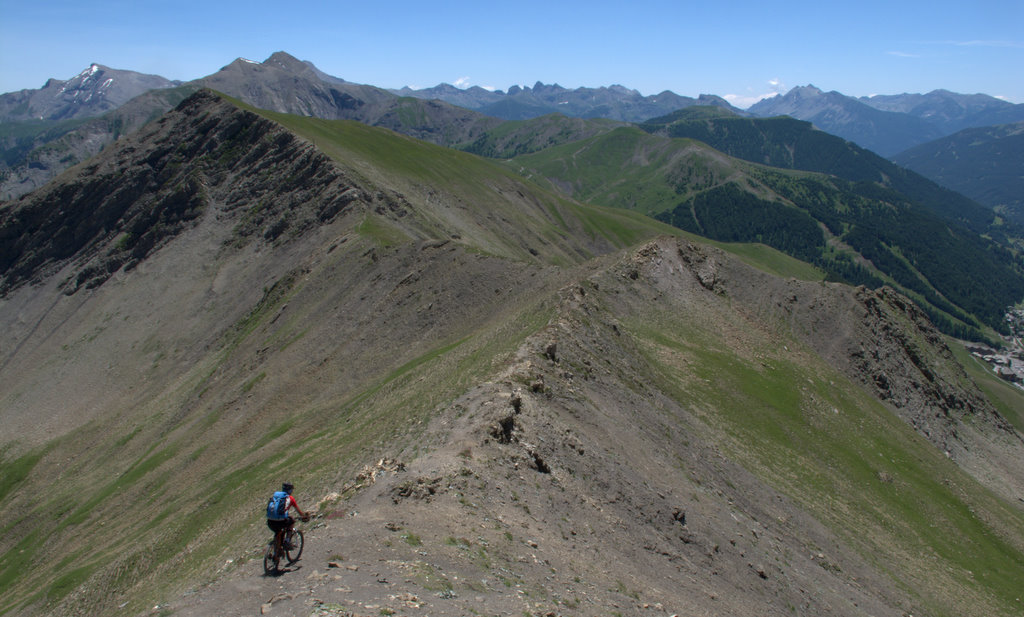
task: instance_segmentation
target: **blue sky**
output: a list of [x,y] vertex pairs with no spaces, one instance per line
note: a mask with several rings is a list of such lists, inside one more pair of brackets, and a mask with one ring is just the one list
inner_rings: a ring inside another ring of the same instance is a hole
[[837,2],[708,2],[636,0],[632,2],[524,1],[499,5],[481,2],[301,2],[158,0],[0,0],[0,92],[41,87],[47,78],[69,79],[93,62],[183,80],[209,75],[238,57],[261,61],[281,49],[343,79],[385,87],[429,87],[442,82],[502,89],[539,82],[570,87],[620,84],[650,95],[669,89],[681,95],[718,94],[743,107],[763,96],[808,84],[854,96],[928,91],[940,88],[967,93],[982,92],[1024,104],[1024,0]]

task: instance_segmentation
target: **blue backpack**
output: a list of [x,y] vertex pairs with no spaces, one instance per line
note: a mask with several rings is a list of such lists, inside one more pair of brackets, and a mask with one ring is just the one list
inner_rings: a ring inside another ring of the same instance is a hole
[[267,505],[267,518],[271,520],[283,520],[287,518],[286,512],[288,505],[288,493],[281,491],[276,491],[270,498]]

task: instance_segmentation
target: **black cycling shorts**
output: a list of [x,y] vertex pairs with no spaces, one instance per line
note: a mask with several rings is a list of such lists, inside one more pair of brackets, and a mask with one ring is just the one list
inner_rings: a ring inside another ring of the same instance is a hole
[[267,524],[270,529],[276,533],[276,532],[287,529],[294,523],[295,519],[288,517],[288,518],[279,520],[271,519],[267,519]]

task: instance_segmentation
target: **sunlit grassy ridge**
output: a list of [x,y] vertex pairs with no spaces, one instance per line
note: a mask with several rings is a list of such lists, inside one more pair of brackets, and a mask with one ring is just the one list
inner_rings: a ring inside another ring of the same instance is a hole
[[564,143],[609,131],[624,124],[622,122],[605,119],[593,118],[588,119],[572,118],[559,114],[550,114],[524,121],[509,121],[499,124],[471,143],[462,145],[460,149],[486,157],[504,159],[541,150]]
[[[558,145],[539,152],[518,157],[510,162],[511,166],[535,172],[538,176],[564,183],[571,187],[571,193],[579,199],[605,205],[612,205],[654,215],[674,207],[680,200],[679,193],[665,180],[667,171],[683,168],[690,154],[682,149],[673,147],[665,140],[653,137],[635,127],[621,127],[609,132],[575,142]],[[708,169],[709,178],[729,171],[724,169]],[[710,151],[706,146],[691,142],[694,148]]]
[[[386,180],[393,185],[410,187],[410,180],[461,196],[468,195],[476,200],[464,204],[480,213],[500,209],[503,215],[523,224],[544,229],[553,239],[572,230],[567,218],[582,222],[582,230],[591,236],[605,238],[617,247],[630,246],[656,234],[686,235],[704,243],[708,240],[626,209],[576,202],[524,181],[518,171],[485,158],[419,141],[382,129],[350,121],[325,120],[257,110],[226,97],[236,104],[271,119],[312,142],[320,149],[346,167],[360,172],[377,181]],[[750,265],[771,273],[806,280],[820,280],[825,276],[820,270],[763,244],[709,242],[737,255]],[[494,192],[496,187],[507,193],[514,190],[526,192],[544,208],[549,218],[524,218],[519,206],[508,203],[503,194]],[[387,246],[401,241],[402,233],[386,222],[369,218],[363,223],[368,233]],[[620,127],[613,131],[625,150],[650,137],[639,129]],[[653,204],[665,196],[653,176],[636,181],[634,190],[638,195],[651,187],[658,192]],[[520,123],[506,123],[495,129],[496,134],[516,130]],[[589,160],[580,162],[592,167],[595,179],[602,176],[602,168]],[[556,147],[566,149],[582,149],[581,145],[575,142]],[[607,168],[603,177],[614,176],[615,169]],[[545,178],[537,176],[541,187],[548,184]],[[613,165],[618,161],[612,157],[605,164]],[[694,142],[695,149],[706,148]],[[651,157],[662,155],[655,151]]]
[[[499,217],[508,227],[532,230],[550,244],[548,254],[559,264],[595,256],[595,251],[574,252],[565,244],[567,238],[582,231],[608,246],[619,248],[659,233],[674,233],[671,227],[634,213],[612,208],[582,206],[558,194],[545,191],[492,161],[470,154],[425,143],[384,130],[349,121],[331,121],[258,111],[314,143],[317,147],[343,165],[375,183],[389,186],[409,195],[427,191],[430,199],[462,209],[455,226],[466,224],[472,228],[465,236],[466,243],[493,254],[529,259],[528,251],[511,240],[468,221]],[[435,213],[419,208],[420,224],[441,233],[452,218],[439,219]],[[380,231],[389,224],[366,222]]]

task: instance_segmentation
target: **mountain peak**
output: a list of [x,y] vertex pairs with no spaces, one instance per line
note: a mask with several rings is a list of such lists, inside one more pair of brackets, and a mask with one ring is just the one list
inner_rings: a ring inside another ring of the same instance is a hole
[[129,100],[149,90],[171,87],[177,83],[157,75],[149,75],[127,70],[114,69],[94,61],[74,76],[67,79],[49,79],[40,90],[25,90],[16,97],[5,94],[0,96],[0,121],[42,120],[58,120],[96,116],[117,108]]
[[628,95],[638,95],[640,94],[637,90],[628,88],[619,84],[614,84],[610,86],[609,85],[608,90],[619,94]]
[[235,60],[221,68],[221,72],[222,71],[231,67],[243,67],[247,65],[254,65],[258,66],[262,63],[247,58],[241,57],[237,57]]
[[303,68],[307,66],[306,64],[295,57],[283,51],[276,51],[264,61],[263,64],[268,65],[274,65],[283,68]]
[[347,84],[345,80],[323,72],[310,61],[306,60],[301,60],[284,51],[277,51],[265,60],[261,65],[277,68],[293,74],[300,74],[311,75],[321,81],[333,84]]
[[108,68],[93,62],[92,64],[70,80],[69,83],[79,79],[82,85],[98,73],[102,74]]
[[221,70],[232,67],[243,69],[265,68],[278,69],[294,73],[308,71],[310,67],[308,63],[302,62],[284,51],[279,51],[274,53],[262,62],[243,57],[239,57]]
[[538,80],[533,87],[533,91],[536,93],[550,93],[561,92],[566,89],[556,83],[550,85],[546,85]]
[[793,88],[788,94],[801,97],[810,97],[822,95],[824,92],[812,84],[808,84],[807,86],[798,86]]

